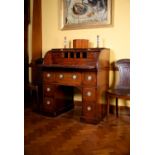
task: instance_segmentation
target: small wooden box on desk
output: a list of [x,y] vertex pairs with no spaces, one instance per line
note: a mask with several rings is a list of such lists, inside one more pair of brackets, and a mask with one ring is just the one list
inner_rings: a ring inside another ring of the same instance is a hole
[[73,42],[73,48],[88,48],[89,46],[89,40],[85,39],[74,39]]
[[104,108],[105,100],[104,102],[105,92],[108,88],[109,84],[109,58],[110,50],[106,48],[74,48],[72,49],[53,49],[49,51],[45,54],[44,60],[42,68],[43,74],[43,99],[42,110],[45,114],[49,114],[53,116],[57,116],[57,115],[73,108],[74,106],[73,95],[73,88],[75,87],[79,89],[81,93],[82,97],[82,102],[81,121],[89,123],[95,124],[102,120],[106,108]]

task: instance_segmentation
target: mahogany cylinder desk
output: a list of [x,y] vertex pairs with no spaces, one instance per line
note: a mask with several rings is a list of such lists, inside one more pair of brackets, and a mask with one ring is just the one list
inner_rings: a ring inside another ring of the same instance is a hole
[[106,48],[74,48],[70,49],[64,48],[66,49],[53,49],[49,51],[45,54],[42,67],[43,75],[43,102],[41,108],[43,112],[50,115],[55,116],[73,108],[74,107],[73,96],[74,95],[73,91],[74,87],[78,88],[80,90],[82,97],[82,104],[81,121],[89,123],[96,124],[101,121],[104,115],[104,111],[105,97],[105,92],[109,86],[109,65],[110,49]]

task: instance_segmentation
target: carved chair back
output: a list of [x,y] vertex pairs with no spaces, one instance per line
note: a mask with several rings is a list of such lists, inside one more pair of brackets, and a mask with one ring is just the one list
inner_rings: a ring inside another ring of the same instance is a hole
[[121,59],[115,62],[115,67],[118,68],[119,74],[119,80],[117,86],[116,84],[116,89],[130,89],[130,59]]

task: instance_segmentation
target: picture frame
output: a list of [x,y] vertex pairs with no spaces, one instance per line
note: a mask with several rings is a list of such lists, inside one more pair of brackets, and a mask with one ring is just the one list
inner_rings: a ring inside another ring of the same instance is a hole
[[60,0],[60,11],[61,9],[60,16],[60,29],[63,30],[82,29],[90,28],[94,28],[103,27],[111,25],[112,19],[111,20],[112,14],[111,6],[112,0]]

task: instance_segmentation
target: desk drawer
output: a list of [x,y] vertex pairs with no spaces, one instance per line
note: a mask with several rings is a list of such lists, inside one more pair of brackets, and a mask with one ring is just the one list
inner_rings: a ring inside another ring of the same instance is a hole
[[54,96],[54,89],[55,89],[53,85],[44,85],[43,88],[44,96]]
[[96,90],[97,92],[96,88],[92,87],[93,88],[83,88],[83,101],[96,101]]
[[54,72],[43,72],[43,82],[48,83],[50,83],[54,81],[55,77],[55,76]]
[[46,112],[53,112],[54,108],[55,110],[54,99],[50,97],[51,98],[45,97],[43,103],[43,111]]
[[95,86],[97,82],[97,78],[96,80],[97,76],[96,78],[96,73],[92,72],[85,72],[84,74],[83,72],[82,78],[82,82],[84,85],[88,85]]
[[83,102],[82,108],[83,106],[82,111],[82,113],[84,117],[89,118],[94,118],[95,116],[95,104],[97,103],[93,102]]
[[80,85],[81,83],[81,73],[79,72],[55,72],[55,82],[60,84],[71,85]]

